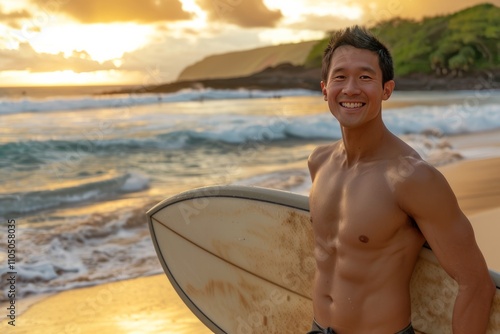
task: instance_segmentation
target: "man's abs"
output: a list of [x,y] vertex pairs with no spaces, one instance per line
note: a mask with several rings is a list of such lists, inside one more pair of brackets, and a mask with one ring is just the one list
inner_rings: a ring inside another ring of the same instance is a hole
[[355,282],[342,280],[331,275],[326,276],[317,272],[313,287],[313,305],[315,319],[322,325],[331,327],[339,333],[359,333],[363,332],[378,333],[394,333],[408,325],[411,317],[410,298],[407,285],[395,282],[377,288],[376,284],[370,283],[367,276],[365,282],[361,281]]

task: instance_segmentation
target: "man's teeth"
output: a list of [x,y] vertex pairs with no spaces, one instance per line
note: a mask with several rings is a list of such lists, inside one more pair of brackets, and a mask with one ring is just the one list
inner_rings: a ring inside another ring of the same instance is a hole
[[347,108],[358,108],[363,106],[363,103],[347,103],[343,102],[345,103],[341,103],[341,106]]

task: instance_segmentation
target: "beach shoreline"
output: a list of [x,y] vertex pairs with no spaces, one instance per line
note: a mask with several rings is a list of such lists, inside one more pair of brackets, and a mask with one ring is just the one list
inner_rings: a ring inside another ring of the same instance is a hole
[[[168,83],[161,83],[154,85],[147,85],[117,89],[104,90],[100,93],[104,95],[113,94],[169,93],[177,92],[184,89],[200,89],[204,88],[219,89],[246,89],[269,90],[292,89],[304,89],[320,92],[321,68],[312,68],[301,65],[294,65],[290,63],[283,63],[246,76],[222,78],[214,78],[187,80],[181,80]],[[484,71],[477,70],[460,76],[455,76],[451,74],[444,76],[439,76],[432,74],[417,73],[395,78],[396,86],[395,91],[424,91],[495,90],[500,89],[500,69]]]
[[[19,307],[16,316],[15,333],[30,333],[36,329],[37,333],[88,333],[97,330],[101,333],[131,333],[140,328],[141,333],[186,333],[190,332],[211,333],[208,329],[193,315],[176,294],[165,275],[160,274],[64,291],[44,296],[33,296],[17,301]],[[500,129],[481,133],[454,136],[445,138],[457,149],[475,149],[479,150],[483,147],[489,148],[489,153],[451,163],[437,168],[445,175],[454,191],[462,208],[472,223],[478,243],[483,252],[490,269],[500,272],[500,261],[497,257],[498,249],[494,236],[500,234],[500,225],[497,224],[500,217],[500,158],[493,149],[500,148]],[[0,325],[1,330],[13,330],[6,319]],[[8,305],[4,303],[3,310]]]

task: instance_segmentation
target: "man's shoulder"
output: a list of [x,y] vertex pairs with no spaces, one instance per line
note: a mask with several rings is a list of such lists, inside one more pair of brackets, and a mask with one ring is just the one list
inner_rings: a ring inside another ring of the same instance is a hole
[[323,145],[317,146],[312,152],[309,157],[308,162],[314,164],[321,163],[327,159],[332,153],[335,149],[338,146],[339,142],[334,142],[334,143]]
[[393,136],[386,152],[385,168],[385,177],[389,182],[392,190],[400,189],[406,192],[416,187],[432,187],[432,183],[438,181],[437,184],[442,184],[441,181],[445,179],[437,169],[422,158],[416,150],[397,136]]
[[321,145],[315,148],[308,158],[308,167],[312,178],[314,179],[317,171],[324,165],[327,160],[332,157],[333,153],[338,146],[340,142],[333,142],[335,143],[325,145]]
[[444,175],[435,167],[418,156],[412,155],[401,156],[392,163],[386,174],[386,178],[391,188],[395,193],[399,199],[408,198],[414,200],[420,196],[426,197],[432,194],[447,193],[450,191],[450,187]]
[[437,177],[441,177],[442,175],[436,168],[422,158],[414,148],[396,136],[394,141],[391,150],[388,151],[388,165],[387,167],[390,173],[396,173],[399,181],[409,185],[416,183],[424,183],[431,181]]
[[436,181],[438,179],[445,178],[442,174],[437,168],[418,156],[412,155],[407,156],[399,162],[406,165],[408,175],[407,179],[409,184],[425,184]]

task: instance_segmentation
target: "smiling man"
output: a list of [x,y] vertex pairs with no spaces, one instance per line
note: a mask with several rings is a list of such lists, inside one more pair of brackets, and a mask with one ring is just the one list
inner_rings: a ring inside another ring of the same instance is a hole
[[427,241],[445,270],[459,285],[459,293],[455,303],[452,326],[454,333],[485,333],[495,288],[489,274],[483,257],[476,243],[471,225],[460,209],[455,196],[444,177],[433,167],[422,160],[414,150],[387,129],[382,119],[382,101],[389,99],[395,87],[392,60],[388,49],[367,31],[356,26],[336,33],[325,51],[323,61],[322,92],[332,114],[341,125],[343,139],[332,144],[318,147],[311,155],[308,163],[313,184],[310,195],[310,206],[315,242],[315,253],[317,268],[313,286],[314,319],[312,333],[364,334],[414,333],[411,323],[409,284],[421,247]]

